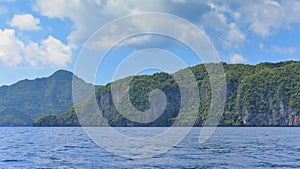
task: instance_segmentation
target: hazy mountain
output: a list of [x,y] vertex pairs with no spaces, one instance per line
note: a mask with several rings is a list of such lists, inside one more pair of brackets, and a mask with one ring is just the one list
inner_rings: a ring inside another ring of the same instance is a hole
[[10,86],[4,86],[0,87],[0,125],[3,126],[31,126],[34,119],[47,114],[61,114],[67,111],[71,107],[73,106],[72,95],[72,81],[73,77],[84,85],[89,85],[75,76],[70,72],[63,70],[59,70],[49,77],[44,78],[40,78],[33,80],[23,80],[17,83]]

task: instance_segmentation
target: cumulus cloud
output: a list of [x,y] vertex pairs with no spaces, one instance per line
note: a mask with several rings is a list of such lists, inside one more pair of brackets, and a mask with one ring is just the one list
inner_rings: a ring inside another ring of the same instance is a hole
[[[68,37],[69,42],[74,46],[82,45],[92,34],[104,25],[116,18],[132,14],[143,12],[166,12],[191,20],[195,21],[199,19],[199,17],[209,9],[208,5],[200,2],[192,1],[188,3],[184,3],[183,1],[168,1],[154,0],[150,1],[130,0],[125,2],[112,0],[113,1],[76,1],[70,4],[68,0],[60,0],[56,3],[51,1],[44,0],[40,0],[34,5],[34,9],[39,12],[43,15],[53,19],[54,17],[63,19],[65,18],[69,18],[73,21],[75,29]],[[144,39],[150,42],[148,38],[142,37],[135,40],[131,39],[132,42],[136,43],[138,39],[140,40]],[[157,23],[153,26],[158,26],[162,27],[164,23]],[[142,24],[148,25],[148,21],[146,19]],[[110,40],[108,39],[108,45]]]
[[[216,31],[217,32],[213,32],[210,36],[218,36],[217,39],[222,43],[221,45],[223,49],[226,48],[238,48],[245,42],[246,36],[240,29],[239,25],[238,25],[231,20],[238,20],[240,16],[241,15],[237,12],[231,10],[229,6],[222,4],[221,5],[217,4],[209,3],[210,7],[211,7],[212,11],[201,16],[201,24],[206,28],[208,28]],[[217,43],[218,41],[214,42]],[[230,16],[232,17],[227,17]]]
[[5,66],[15,67],[21,64],[29,64],[32,66],[48,65],[53,66],[66,66],[71,60],[72,52],[72,48],[69,46],[64,44],[59,40],[51,36],[44,40],[39,44],[35,42],[30,42],[27,46],[20,40],[16,37],[14,29],[7,29],[1,30],[0,28],[0,35],[1,39],[0,44],[0,60]]
[[276,33],[282,29],[289,29],[290,25],[295,24],[300,24],[300,18],[298,17],[300,13],[300,0],[288,1],[262,0],[261,0],[254,3],[250,1],[226,1],[227,5],[231,6],[235,6],[236,20],[241,26],[245,26],[254,33],[263,37],[267,37]]
[[6,65],[9,66],[14,67],[18,65],[22,62],[23,58],[22,56],[24,47],[24,45],[21,41],[17,39],[15,35],[15,31],[11,29],[7,29],[1,30],[0,28],[0,38],[1,36],[0,45],[0,61]]
[[[103,7],[102,1],[72,1],[72,3],[67,0],[55,0],[51,1],[45,0],[41,0],[36,2],[36,4],[32,7],[37,11],[41,13],[41,14],[50,18],[58,18],[62,19],[68,18],[72,20],[74,25],[74,31],[69,34],[68,38],[70,45],[74,46],[83,45],[86,40],[98,29],[106,23],[110,21],[105,15],[102,11],[105,11]],[[120,10],[114,10],[119,11]]]
[[293,55],[296,51],[297,50],[296,47],[292,46],[286,47],[282,47],[275,45],[271,45],[271,46],[267,48],[263,43],[260,43],[259,45],[259,49],[264,52],[276,54],[287,55]]
[[69,46],[62,43],[62,42],[55,38],[51,36],[50,35],[47,39],[43,40],[42,40],[41,44],[35,43],[36,42],[31,42],[26,46],[25,51],[25,57],[28,62],[33,66],[36,66],[41,63],[43,64],[62,67],[67,65],[71,60],[72,52],[72,48]]
[[262,36],[262,37],[266,37],[275,32],[279,29],[285,27],[286,21],[284,14],[284,10],[283,10],[278,2],[270,0],[264,0],[266,1],[261,1],[256,3],[252,3],[241,7],[241,11],[246,23],[249,24],[249,29],[255,33]]
[[296,52],[296,48],[294,47],[284,47],[274,46],[275,45],[271,46],[271,49],[274,53],[285,54],[291,55],[295,53]]
[[300,1],[298,0],[294,0],[292,1],[282,1],[282,6],[281,4],[283,11],[284,9],[285,18],[289,24],[292,23],[300,23],[300,16],[299,18],[300,10]]
[[39,26],[40,20],[38,18],[34,18],[31,14],[24,14],[22,15],[14,15],[10,22],[9,23],[10,26],[13,27],[18,28],[22,30],[38,30],[42,28]]
[[[109,25],[105,31],[103,30],[98,34],[93,37],[93,41],[86,47],[95,49],[102,48],[106,48],[114,46],[116,42],[125,38],[129,35],[140,34],[133,37],[129,37],[125,40],[121,42],[118,46],[125,46],[133,48],[159,46],[159,45],[163,46],[167,45],[162,42],[171,42],[166,38],[160,38],[159,36],[155,36],[147,34],[144,34],[144,32],[158,32],[162,33],[165,32],[169,32],[174,34],[175,28],[181,26],[177,24],[179,23],[174,23],[174,20],[165,20],[161,18],[157,18],[153,16],[148,16],[142,15],[144,16],[139,16],[139,19],[135,18],[128,18],[128,19],[115,22],[113,25]],[[166,27],[168,21],[168,26],[171,22],[174,25],[172,30]],[[180,33],[178,30],[177,34],[179,35]],[[180,28],[176,29],[179,30]]]
[[[238,48],[247,41],[247,33],[251,32],[265,38],[276,33],[281,29],[287,29],[294,23],[300,23],[300,1],[282,1],[278,2],[274,0],[259,0],[254,3],[250,1],[237,1],[233,0],[227,1],[218,0],[209,2],[192,0],[188,1],[182,0],[163,1],[159,0],[145,1],[136,0],[120,1],[115,0],[107,1],[94,0],[88,1],[72,1],[72,4],[67,0],[55,0],[51,1],[45,0],[38,0],[34,6],[35,11],[41,12],[39,13],[50,18],[58,18],[63,19],[68,18],[72,20],[74,28],[68,37],[69,46],[81,46],[96,31],[104,25],[117,18],[123,16],[141,12],[163,12],[170,13],[188,20],[205,30],[210,35],[216,46],[220,46],[221,50],[228,50],[231,48]],[[147,43],[151,46],[152,39],[148,37],[140,37],[129,41],[125,45],[145,44]],[[111,33],[111,37],[106,37],[107,41],[101,45],[107,47],[115,36]],[[161,26],[165,23],[151,23],[151,26]],[[152,21],[145,20],[142,24],[149,26],[147,23]]]
[[227,20],[224,14],[220,13],[216,11],[212,11],[208,13],[207,13],[200,17],[202,18],[201,22],[202,22],[204,26],[208,26],[215,29],[219,30],[224,31],[228,28],[227,24]]
[[231,23],[228,25],[229,29],[227,32],[226,37],[226,42],[227,46],[232,47],[238,48],[239,46],[245,42],[246,38],[246,36],[235,23]]
[[243,63],[248,61],[246,58],[239,54],[238,54],[234,53],[236,54],[232,54],[230,58],[230,62],[233,63]]

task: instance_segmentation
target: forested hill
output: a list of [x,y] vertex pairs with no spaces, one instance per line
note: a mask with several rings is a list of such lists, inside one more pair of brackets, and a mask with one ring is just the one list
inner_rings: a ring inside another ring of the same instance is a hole
[[[73,105],[72,98],[72,86],[73,74],[70,72],[61,70],[56,72],[49,77],[44,78],[40,78],[33,80],[23,80],[17,83],[10,86],[4,86],[0,87],[0,126],[32,126],[34,119],[47,114],[61,114],[67,111]],[[85,82],[74,76],[75,79],[79,81],[84,85],[89,85],[85,83]]]
[[[251,126],[289,126],[300,125],[299,119],[300,113],[300,61],[287,61],[289,62],[271,63],[262,63],[257,65],[229,64],[223,63],[224,69],[226,73],[227,89],[227,96],[225,110],[219,125],[232,126],[238,126],[242,125]],[[122,116],[116,109],[113,102],[111,94],[111,83],[97,90],[97,100],[99,107],[105,119],[111,126],[171,126],[175,119],[180,108],[180,93],[178,85],[171,75],[164,73],[157,73],[153,75],[134,76],[130,89],[130,99],[135,108],[141,111],[147,110],[150,104],[148,98],[149,95],[152,90],[158,88],[165,92],[167,100],[167,105],[162,115],[154,121],[149,123],[137,123],[129,120]],[[211,95],[209,79],[205,66],[202,64],[191,68],[198,83],[200,95],[200,106],[197,120],[195,125],[201,126],[206,118],[208,113]],[[39,118],[34,122],[34,126],[76,126],[80,125],[73,107],[69,111],[62,115],[49,115]],[[93,119],[93,116],[88,118]]]

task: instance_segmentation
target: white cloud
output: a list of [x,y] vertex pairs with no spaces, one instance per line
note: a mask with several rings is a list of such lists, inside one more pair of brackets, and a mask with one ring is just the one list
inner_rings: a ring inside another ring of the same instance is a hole
[[172,2],[177,3],[184,4],[188,2],[185,0],[171,0]]
[[224,14],[227,13],[226,17],[227,21],[231,16],[234,23],[240,27],[247,28],[254,33],[263,37],[267,37],[271,35],[276,34],[279,30],[284,29],[289,29],[290,26],[295,23],[300,24],[300,0],[285,1],[265,0],[254,1],[256,2],[254,3],[251,1],[238,1],[234,0],[226,1],[218,0],[220,1],[214,1],[214,3],[210,3],[212,9]]
[[272,45],[268,48],[267,49],[263,43],[260,43],[259,45],[259,49],[264,52],[276,54],[287,55],[293,55],[296,51],[297,50],[296,47],[292,46],[286,47],[281,47],[276,45]]
[[[51,1],[45,0],[41,0],[36,2],[36,4],[32,7],[37,11],[41,13],[41,14],[50,18],[59,18],[63,20],[64,18],[68,18],[72,20],[74,25],[74,31],[68,36],[69,44],[73,46],[83,45],[86,40],[98,29],[106,23],[112,19],[108,19],[102,12],[106,10],[103,7],[102,1],[84,1],[74,0],[71,4],[69,0],[55,0]],[[114,11],[119,11],[119,9]]]
[[18,65],[22,62],[23,59],[22,56],[24,45],[21,41],[17,39],[15,35],[15,31],[11,29],[4,29],[3,32],[0,28],[0,38],[1,36],[0,45],[0,61],[6,65],[9,66],[14,67]]
[[271,46],[271,50],[275,53],[283,54],[283,55],[285,54],[292,55],[296,52],[296,48],[294,47],[283,47],[275,46]]
[[46,0],[40,0],[36,2],[36,4],[32,7],[36,10],[39,10],[43,15],[52,18],[58,18],[62,19],[70,15],[74,11],[71,9],[75,9],[79,7],[79,5],[77,4],[81,3],[77,0],[71,2],[73,3],[67,3],[67,1],[65,0],[53,0],[50,2]]
[[[195,14],[202,13],[202,9],[201,5],[206,7],[206,6],[197,2],[186,3],[175,1],[177,2],[168,1],[168,4],[166,1],[156,0],[149,1],[131,0],[125,2],[113,0],[109,1],[76,1],[70,4],[68,0],[57,0],[57,3],[52,1],[44,0],[40,0],[34,5],[34,9],[39,12],[43,15],[51,18],[55,18],[54,17],[63,19],[65,18],[69,18],[73,21],[74,25],[74,31],[69,34],[68,38],[69,42],[72,46],[76,46],[81,45],[96,31],[104,25],[117,18],[123,16],[137,13],[142,12],[167,12],[172,14],[176,14],[183,15],[182,17],[193,17],[198,18],[199,16],[194,16]],[[162,23],[157,23],[155,26],[163,27],[163,25],[158,25]],[[147,24],[147,20],[141,24]],[[189,9],[197,9],[197,11]],[[144,37],[139,39],[145,39]],[[108,40],[108,42],[112,40]]]
[[290,23],[288,24],[295,23],[300,23],[300,16],[299,18],[300,12],[300,1],[298,0],[294,0],[292,1],[282,1],[282,9],[284,10],[285,14],[285,19]]
[[288,29],[291,24],[296,23],[300,24],[299,12],[300,14],[300,1],[280,1],[280,2],[272,0],[261,0],[254,3],[250,1],[226,1],[227,5],[231,6],[235,6],[235,12],[239,12],[237,16],[235,16],[235,21],[242,26],[245,26],[254,33],[263,37],[267,37],[276,33],[282,29]]
[[[218,41],[221,41],[223,48],[232,48],[230,47],[238,48],[245,42],[246,36],[240,29],[238,25],[236,23],[227,21],[230,19],[224,15],[226,14],[231,15],[233,19],[239,19],[240,15],[240,13],[232,11],[228,6],[224,5],[216,5],[211,3],[209,4],[213,10],[210,12],[203,15],[202,15],[201,19],[201,23],[204,27],[208,27],[211,29],[218,31]],[[216,33],[214,33],[210,36],[216,36]]]
[[225,16],[223,16],[225,15],[216,11],[212,11],[212,12],[204,14],[201,18],[201,22],[204,26],[208,26],[217,30],[223,31],[227,29],[228,28],[227,24],[227,20]]
[[[110,25],[110,26],[104,33],[102,30],[101,34],[96,34],[96,37],[93,37],[93,41],[90,46],[86,47],[91,48],[98,49],[99,47],[103,48],[112,47],[116,41],[120,40],[124,38],[130,34],[133,34],[143,32],[148,32],[154,30],[158,30],[161,32],[165,32],[167,28],[165,27],[166,21],[162,19],[150,17],[145,17],[144,15],[144,18],[137,19],[133,18],[129,18],[125,21],[126,20],[123,20],[119,22],[115,22],[114,25]],[[152,38],[153,36],[143,34],[143,35],[138,36],[134,37],[128,37],[128,39],[117,46],[126,46],[134,48],[135,47],[146,46],[146,48],[148,44],[150,46],[154,45],[150,43],[157,43],[159,39],[160,38]],[[174,29],[176,27],[174,22]],[[173,22],[174,21],[167,21],[169,22]],[[173,30],[168,30],[171,31]]]
[[271,45],[270,47],[266,47],[263,43],[260,43],[259,46],[258,46],[261,51],[269,53],[285,55],[292,55],[296,52],[297,48],[293,46],[285,47],[283,47],[275,45]]
[[233,63],[243,63],[248,61],[246,58],[239,54],[232,54],[230,58],[230,62]]
[[62,67],[66,65],[71,62],[72,50],[70,46],[64,44],[59,40],[51,36],[44,40],[39,44],[34,42],[30,42],[26,45],[16,37],[14,29],[4,29],[3,32],[0,28],[0,35],[1,39],[0,44],[0,62],[7,66],[15,67],[21,64],[29,64],[32,66],[37,66],[48,65],[56,67]]
[[246,39],[246,36],[239,28],[235,23],[230,23],[229,26],[229,30],[227,31],[226,40],[227,40],[226,42],[227,46],[232,47],[238,48],[241,44],[243,44]]
[[22,15],[14,15],[14,16],[9,23],[10,26],[15,28],[15,27],[20,29],[23,30],[38,30],[42,28],[39,26],[40,20],[38,18],[34,18],[31,14],[24,14]]
[[[294,23],[300,23],[300,1],[282,1],[278,2],[274,0],[261,0],[254,3],[251,1],[238,1],[234,0],[226,1],[218,0],[213,2],[190,0],[192,1],[181,0],[163,1],[159,0],[145,1],[136,0],[120,1],[115,0],[105,1],[95,0],[85,1],[75,0],[71,3],[67,0],[38,0],[34,6],[35,10],[50,18],[58,18],[63,19],[68,18],[72,20],[74,28],[68,37],[69,45],[73,46],[81,46],[96,31],[104,25],[119,17],[135,13],[144,12],[164,12],[176,15],[184,18],[205,29],[213,30],[212,36],[216,36],[210,39],[216,39],[221,42],[222,49],[239,48],[247,39],[246,33],[250,31],[262,37],[267,37],[278,32],[281,29],[285,29]],[[143,40],[151,42],[147,37],[139,38],[140,43]],[[103,46],[108,45],[111,40],[108,38],[106,44],[102,44]],[[152,23],[157,26],[162,23]],[[131,41],[137,44],[137,39]],[[147,19],[146,21],[139,24],[147,24]]]
[[109,1],[107,1],[106,5],[103,11],[103,15],[104,14],[108,16],[117,17],[127,15],[131,13],[130,11],[135,9],[134,5],[127,2],[128,1],[111,0]]
[[25,49],[25,53],[26,53],[25,57],[28,62],[33,66],[37,66],[41,63],[45,65],[49,65],[62,67],[67,66],[68,63],[72,60],[71,55],[72,57],[72,48],[69,46],[62,43],[62,42],[55,38],[51,36],[48,37],[48,38],[44,40],[39,44],[32,42],[27,45]]

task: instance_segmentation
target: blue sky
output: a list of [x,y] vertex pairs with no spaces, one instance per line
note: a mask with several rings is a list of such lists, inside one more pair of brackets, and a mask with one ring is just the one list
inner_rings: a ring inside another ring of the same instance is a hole
[[[276,62],[290,60],[300,60],[300,0],[288,1],[262,0],[254,1],[218,0],[214,1],[178,0],[169,0],[163,1],[159,0],[145,1],[136,0],[120,1],[112,1],[92,0],[88,1],[66,0],[30,0],[26,1],[2,0],[0,4],[0,85],[9,85],[23,79],[33,79],[48,76],[60,69],[74,70],[76,61],[86,41],[101,27],[120,17],[145,12],[159,12],[171,14],[185,19],[195,25],[207,35],[215,47],[222,61],[229,63],[235,63],[256,64],[262,62]],[[129,38],[121,45],[116,47],[107,55],[105,60],[99,68],[95,84],[105,84],[111,80],[113,73],[121,62],[129,55],[141,49],[156,48],[167,50],[179,56],[189,67],[201,63],[188,48],[177,42],[173,43],[174,39],[153,35]],[[139,23],[141,27],[145,25],[157,27],[164,25],[154,21],[146,20]],[[101,43],[99,48],[106,44]],[[147,70],[141,72],[154,72]]]

